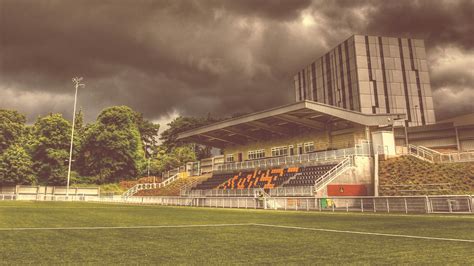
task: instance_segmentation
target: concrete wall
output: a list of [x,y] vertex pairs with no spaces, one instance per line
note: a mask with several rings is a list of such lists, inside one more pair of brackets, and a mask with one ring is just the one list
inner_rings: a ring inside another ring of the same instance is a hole
[[[374,194],[374,178],[372,166],[373,164],[373,159],[370,157],[363,157],[359,156],[355,158],[355,167],[347,171],[336,178],[328,185],[365,185],[369,196]],[[327,196],[327,188],[324,188],[317,192],[317,196]]]
[[[0,194],[8,194],[29,195],[66,195],[66,187],[62,186],[37,186],[17,185],[19,186],[2,187],[0,190]],[[83,195],[96,196],[100,195],[100,189],[97,187],[92,187],[88,188],[84,187],[80,188],[70,187],[69,191],[69,195]]]

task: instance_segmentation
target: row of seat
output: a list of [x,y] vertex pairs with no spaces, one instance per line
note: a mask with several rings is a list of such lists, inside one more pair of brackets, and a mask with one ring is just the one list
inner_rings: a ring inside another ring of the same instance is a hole
[[284,169],[278,168],[276,169],[260,170],[256,169],[253,173],[249,174],[243,174],[235,175],[231,178],[217,187],[219,189],[235,189],[258,188],[272,188],[276,187],[280,185],[298,172],[299,169],[292,169],[295,171],[288,171],[291,170],[286,168]]
[[337,164],[327,164],[329,165],[324,165],[310,166],[302,168],[300,174],[296,176],[286,184],[284,185],[285,187],[308,186],[314,186],[317,179],[324,175],[325,174],[335,166]]
[[286,187],[299,186],[312,186],[318,178],[322,176],[335,166],[335,164],[330,164],[328,165],[321,165],[301,167],[281,168],[276,168],[264,170],[257,169],[237,172],[238,173],[214,174],[212,177],[193,188],[197,190],[216,189],[236,189],[259,188],[272,188],[284,186]]
[[[201,190],[209,189],[213,189],[215,188],[229,179],[231,174],[213,174],[212,177],[205,181],[199,184],[195,187],[192,189]],[[247,175],[253,173],[252,171],[243,171],[245,172],[240,172],[239,175]]]

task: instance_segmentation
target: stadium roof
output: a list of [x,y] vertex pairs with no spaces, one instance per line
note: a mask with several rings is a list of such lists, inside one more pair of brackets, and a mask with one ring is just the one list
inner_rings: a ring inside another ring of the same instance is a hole
[[332,131],[352,128],[356,125],[369,126],[393,125],[394,120],[405,119],[405,114],[366,114],[312,101],[303,101],[250,114],[222,121],[181,133],[177,137],[178,140],[193,142],[218,147],[223,147],[231,145],[244,145],[250,142],[266,140],[273,137],[289,137],[308,132],[332,130]]
[[459,116],[454,117],[440,121],[437,122],[439,123],[445,123],[452,122],[454,126],[472,126],[474,123],[474,113],[470,113],[472,114],[467,114]]

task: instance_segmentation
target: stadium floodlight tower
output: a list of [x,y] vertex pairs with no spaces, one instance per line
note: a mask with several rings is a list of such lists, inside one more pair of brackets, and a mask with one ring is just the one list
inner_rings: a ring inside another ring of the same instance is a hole
[[80,82],[83,80],[83,77],[73,77],[72,81],[75,87],[75,96],[74,100],[73,117],[71,133],[70,149],[69,158],[68,172],[67,177],[66,198],[67,200],[69,196],[70,177],[71,171],[72,158],[73,146],[74,131],[75,123],[76,108],[78,89],[80,87],[84,87],[86,86]]

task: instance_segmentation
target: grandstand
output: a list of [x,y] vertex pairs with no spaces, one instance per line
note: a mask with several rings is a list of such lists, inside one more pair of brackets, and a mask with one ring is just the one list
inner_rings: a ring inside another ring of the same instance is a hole
[[[414,159],[430,164],[474,161],[474,153],[459,150],[453,153],[452,149],[442,151],[410,144],[404,147],[397,138],[398,129],[391,127],[398,119],[403,119],[404,115],[396,114],[374,115],[358,113],[340,108],[310,101],[306,101],[223,121],[215,124],[181,133],[178,138],[183,141],[195,142],[221,148],[223,155],[197,162],[192,162],[167,174],[162,184],[172,184],[167,188],[163,185],[157,187],[152,184],[142,184],[143,191],[136,195],[213,197],[220,196],[241,196],[254,197],[261,192],[267,197],[289,196],[298,197],[309,197],[403,195],[433,195],[457,193],[470,193],[474,190],[467,184],[454,186],[448,180],[459,176],[460,172],[450,172],[456,176],[433,181],[425,174],[428,168],[417,169],[408,166]],[[386,171],[390,161],[400,156],[409,156],[412,161],[402,161],[412,172],[398,171],[418,180],[398,184],[397,171]],[[424,138],[424,143],[438,143],[447,137],[439,131]],[[427,129],[436,128],[437,124],[410,129],[409,141],[413,139],[413,132],[418,132],[416,139]],[[463,124],[459,132],[469,131],[472,125]],[[461,147],[469,147],[462,143]]]
[[234,173],[222,173],[214,175],[209,179],[195,187],[193,189],[197,190],[212,189],[245,189],[256,188],[271,189],[279,187],[289,187],[310,186],[314,186],[318,178],[319,178],[325,174],[335,166],[335,164],[325,164],[323,165],[282,168],[272,168],[264,170],[260,169],[256,169],[252,171],[242,171]]

